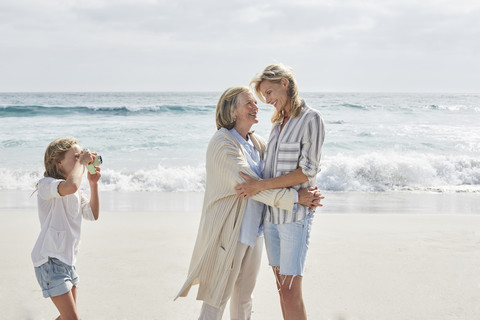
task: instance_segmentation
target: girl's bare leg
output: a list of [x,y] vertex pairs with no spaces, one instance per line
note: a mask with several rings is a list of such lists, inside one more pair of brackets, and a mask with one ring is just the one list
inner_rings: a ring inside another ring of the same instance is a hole
[[78,320],[79,318],[77,313],[76,300],[76,287],[73,287],[71,291],[59,296],[53,297],[51,299],[57,308],[61,315],[56,319],[61,320]]

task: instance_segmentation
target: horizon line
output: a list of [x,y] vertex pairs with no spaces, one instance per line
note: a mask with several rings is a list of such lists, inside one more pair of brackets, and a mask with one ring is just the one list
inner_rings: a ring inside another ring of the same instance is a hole
[[[223,91],[207,90],[172,90],[158,91],[142,90],[137,91],[133,90],[115,91],[107,91],[103,90],[95,91],[68,91],[70,90],[62,91],[52,91],[0,91],[0,94],[18,94],[27,93],[32,94],[55,93],[74,93],[72,94],[81,93],[220,93]],[[352,91],[336,90],[314,91],[301,91],[300,89],[299,93],[327,93],[325,94],[334,93],[342,93],[349,94],[353,93],[372,94],[480,94],[480,91],[477,92],[473,91]]]

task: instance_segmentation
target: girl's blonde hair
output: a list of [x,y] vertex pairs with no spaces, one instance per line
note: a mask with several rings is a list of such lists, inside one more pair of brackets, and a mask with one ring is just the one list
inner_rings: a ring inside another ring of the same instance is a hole
[[78,144],[77,138],[69,137],[64,138],[59,138],[51,142],[47,148],[45,152],[44,161],[45,168],[44,177],[51,177],[57,179],[64,179],[64,173],[58,168],[56,164],[64,159],[66,153],[73,145]]
[[[290,116],[294,118],[299,116],[301,112],[302,100],[298,94],[298,87],[294,76],[294,72],[292,68],[281,64],[273,64],[266,67],[262,72],[258,74],[251,80],[250,84],[254,89],[258,97],[262,102],[266,103],[265,99],[260,91],[260,85],[263,81],[268,80],[279,84],[284,77],[289,82],[288,89],[288,97],[290,98],[291,110]],[[284,111],[279,112],[275,109],[271,119],[272,123],[276,124],[282,121],[284,117]]]
[[221,128],[225,128],[229,130],[235,126],[236,122],[234,111],[236,110],[239,93],[240,94],[244,92],[249,93],[250,89],[248,87],[240,86],[235,87],[231,87],[225,90],[219,99],[216,109],[216,121],[217,131]]

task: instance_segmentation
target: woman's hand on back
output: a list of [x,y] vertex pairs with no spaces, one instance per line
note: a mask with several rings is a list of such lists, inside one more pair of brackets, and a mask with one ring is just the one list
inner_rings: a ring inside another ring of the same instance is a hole
[[241,172],[240,171],[240,176],[245,179],[245,182],[236,186],[235,189],[236,193],[240,196],[245,198],[249,198],[253,196],[262,191],[260,180],[259,180]]

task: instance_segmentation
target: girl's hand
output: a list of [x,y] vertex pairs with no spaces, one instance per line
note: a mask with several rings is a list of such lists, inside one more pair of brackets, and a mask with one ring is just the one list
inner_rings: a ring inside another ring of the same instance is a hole
[[89,171],[87,174],[87,178],[90,184],[96,184],[99,180],[101,176],[100,170],[101,170],[99,166],[96,166],[95,169],[96,169],[96,173],[95,174],[91,174]]
[[93,163],[94,159],[95,160],[97,153],[89,150],[87,149],[83,149],[79,156],[79,160],[80,164],[85,165]]
[[236,193],[240,196],[244,198],[249,198],[262,191],[258,180],[252,177],[241,172],[240,171],[240,176],[246,180],[245,182],[236,186],[235,189]]

